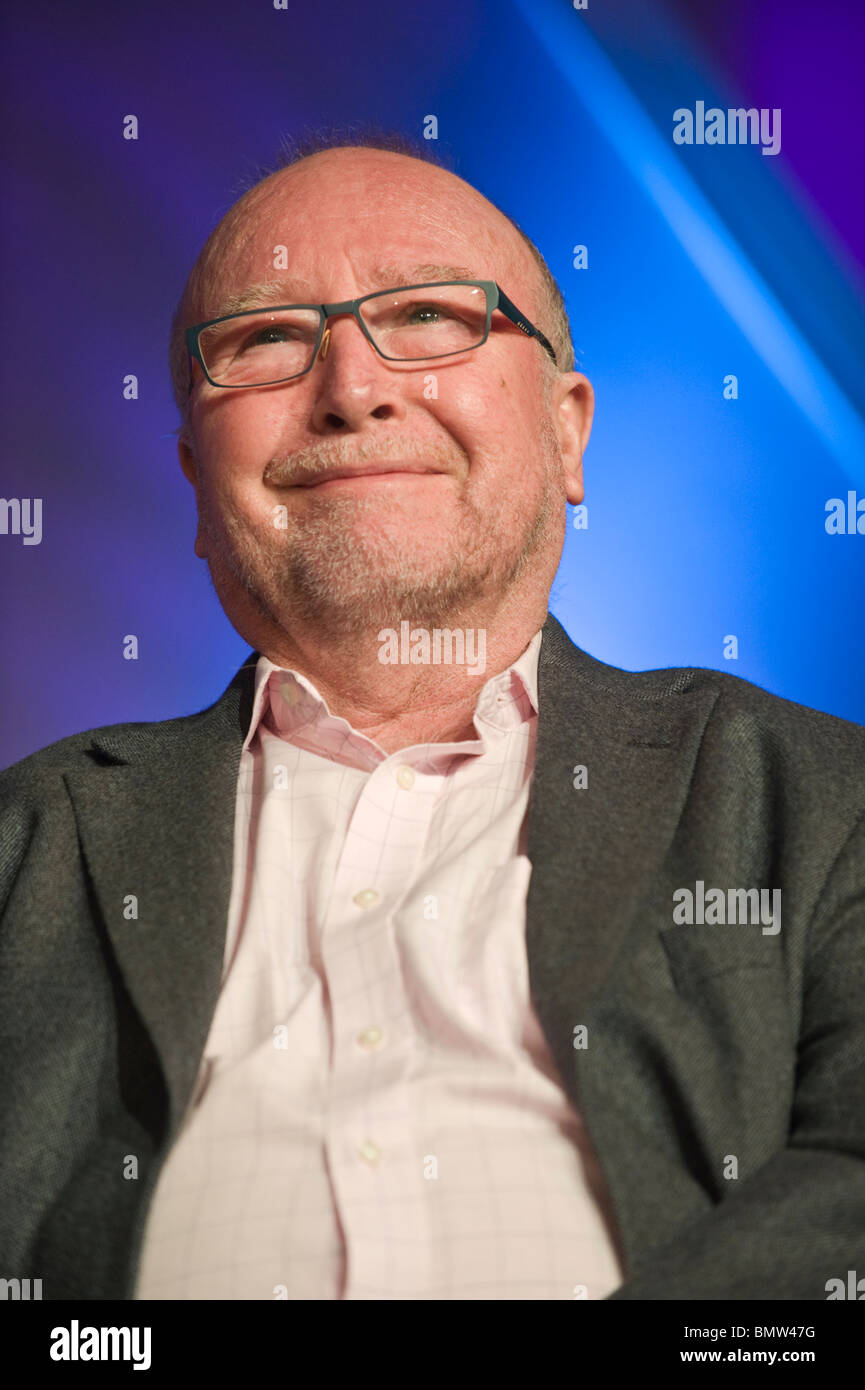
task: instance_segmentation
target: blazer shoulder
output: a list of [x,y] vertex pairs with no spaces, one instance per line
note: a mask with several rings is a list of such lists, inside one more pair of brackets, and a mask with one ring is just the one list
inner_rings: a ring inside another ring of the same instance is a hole
[[769,784],[787,789],[801,806],[804,798],[848,823],[865,815],[865,726],[775,694],[733,673],[698,667],[661,668],[643,671],[623,671],[592,660],[599,680],[624,703],[646,707],[664,708],[697,692],[715,694],[701,740],[702,753],[725,781],[735,776],[755,789]]
[[172,737],[200,715],[194,714],[160,721],[138,721],[100,726],[64,737],[28,755],[0,771],[0,804],[14,797],[28,794],[45,795],[54,786],[61,792],[63,775],[93,765],[104,765],[113,761],[101,749],[102,742],[138,737],[150,740],[155,744],[162,740],[172,741]]
[[836,747],[845,749],[854,757],[865,759],[865,726],[778,695],[729,671],[698,667],[670,667],[633,671],[607,664],[580,648],[579,654],[583,677],[589,679],[592,685],[624,700],[630,699],[639,704],[661,704],[692,692],[715,691],[716,697],[712,718],[716,720],[747,721],[783,737],[795,737],[803,734],[813,739],[826,740]]
[[227,733],[243,740],[241,721],[249,717],[256,653],[239,668],[222,694],[203,709],[163,720],[122,722],[100,726],[64,737],[26,756],[0,772],[0,805],[23,797],[40,799],[54,792],[64,798],[63,775],[96,766],[111,766],[138,758],[182,757],[189,751],[190,739],[197,734],[223,736]]
[[708,668],[673,668],[630,675],[668,678],[676,689],[712,688],[718,693],[712,717],[716,720],[750,726],[777,740],[795,741],[803,737],[810,745],[819,746],[828,753],[831,749],[859,760],[865,771],[865,726],[776,694],[755,683],[732,673]]
[[701,667],[673,667],[631,671],[607,664],[572,643],[565,657],[558,629],[552,629],[552,661],[557,670],[557,692],[563,691],[565,674],[570,691],[576,687],[614,722],[623,710],[650,721],[654,710],[660,724],[669,723],[677,707],[709,698],[709,710],[701,740],[703,752],[727,765],[729,772],[753,783],[770,782],[796,786],[825,805],[828,797],[843,814],[856,816],[865,809],[865,726],[783,697],[731,672]]

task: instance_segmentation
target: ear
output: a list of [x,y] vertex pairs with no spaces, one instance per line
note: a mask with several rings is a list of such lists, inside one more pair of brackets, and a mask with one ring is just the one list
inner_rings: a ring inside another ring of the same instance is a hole
[[553,423],[558,439],[566,474],[567,500],[573,504],[582,503],[584,495],[582,460],[590,436],[594,411],[594,391],[589,381],[582,373],[570,372],[557,377],[552,387],[550,401]]
[[[182,471],[196,492],[196,500],[198,504],[198,461],[189,440],[189,436],[185,427],[181,430],[178,442],[178,454]],[[201,509],[198,505],[198,528],[194,544],[195,554],[201,558],[206,558],[206,551],[202,532],[201,515]]]

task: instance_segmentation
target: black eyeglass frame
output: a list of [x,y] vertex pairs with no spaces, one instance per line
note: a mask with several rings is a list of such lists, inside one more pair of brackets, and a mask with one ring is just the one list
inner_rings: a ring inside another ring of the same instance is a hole
[[[269,305],[222,316],[187,328],[185,334],[187,350],[190,358],[198,362],[207,380],[212,386],[223,389],[257,389],[297,379],[311,371],[318,358],[328,321],[331,317],[351,313],[374,350],[384,359],[404,363],[433,361],[475,350],[483,345],[489,337],[493,312],[498,309],[527,336],[537,339],[557,366],[555,351],[546,336],[526,318],[495,281],[474,279],[428,282],[412,285],[396,286],[391,289],[376,291],[353,300],[327,304],[300,303],[280,305]],[[449,285],[467,285],[482,288],[485,292],[487,304],[485,330],[480,341],[468,348],[424,358],[401,358],[386,354],[375,342],[359,312],[359,306],[368,300],[408,290],[443,287]],[[203,330],[229,320],[271,312],[275,313],[287,309],[316,309],[320,315],[320,324],[310,362],[303,371],[275,381],[249,384],[216,382],[210,375],[201,353],[199,337]]]

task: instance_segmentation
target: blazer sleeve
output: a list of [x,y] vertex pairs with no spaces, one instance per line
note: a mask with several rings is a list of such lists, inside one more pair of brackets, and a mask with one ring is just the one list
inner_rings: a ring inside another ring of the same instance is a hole
[[817,904],[808,934],[795,1094],[787,1146],[713,1209],[679,1230],[669,1242],[654,1248],[609,1300],[711,1299],[826,1300],[828,1280],[845,1279],[850,1268],[865,1278],[865,816],[860,816],[836,859]]
[[35,798],[27,794],[28,790],[18,772],[19,764],[0,773],[0,920],[4,914],[23,866],[39,820],[38,809]]

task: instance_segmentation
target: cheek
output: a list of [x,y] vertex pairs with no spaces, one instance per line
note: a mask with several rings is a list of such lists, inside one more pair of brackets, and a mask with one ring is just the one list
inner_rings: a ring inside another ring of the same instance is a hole
[[517,373],[511,368],[497,372],[485,392],[458,398],[452,413],[441,418],[471,454],[489,454],[495,458],[499,484],[512,474],[524,476],[526,455],[539,451],[543,418],[542,402],[530,383],[520,379]]
[[203,459],[215,473],[221,473],[229,468],[233,474],[257,476],[260,480],[265,467],[285,437],[286,420],[285,410],[258,400],[241,399],[239,393],[229,400],[208,403],[208,408],[195,424],[195,436]]
[[537,421],[537,414],[532,412],[531,392],[511,368],[496,370],[482,382],[440,373],[437,384],[438,397],[427,405],[447,431],[471,454],[515,445],[533,431],[528,427],[531,421]]

